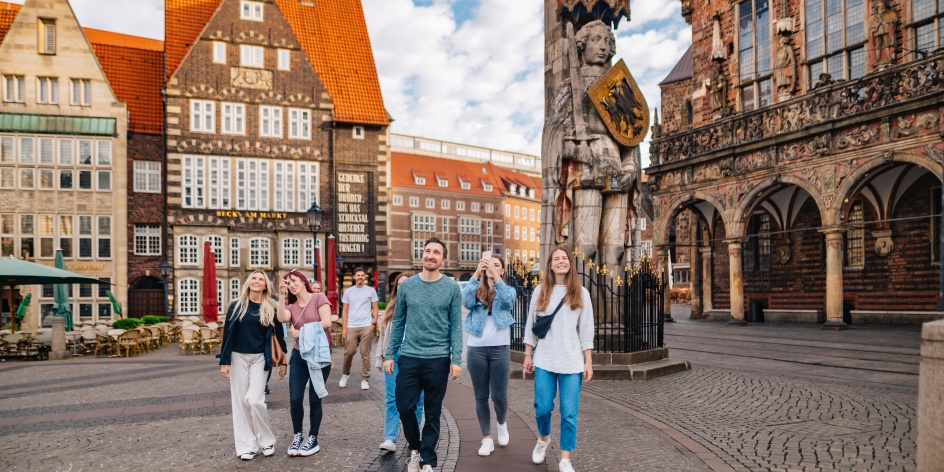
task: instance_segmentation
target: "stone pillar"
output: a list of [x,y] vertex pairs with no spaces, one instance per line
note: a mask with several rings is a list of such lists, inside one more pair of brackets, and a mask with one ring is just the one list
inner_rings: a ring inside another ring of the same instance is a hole
[[49,359],[63,359],[71,357],[70,353],[66,350],[65,329],[65,319],[57,316],[52,318],[52,342],[51,347],[52,349],[49,355]]
[[728,324],[739,325],[746,325],[744,309],[744,297],[742,267],[742,244],[741,240],[728,240],[729,265],[730,281],[730,304],[731,318]]
[[922,340],[918,398],[917,464],[917,472],[938,471],[944,462],[944,320],[925,323],[922,328]]
[[713,274],[711,258],[712,250],[711,246],[698,248],[701,254],[702,288],[703,313],[706,313],[712,310],[713,306],[712,297],[712,288]]
[[691,264],[690,263],[691,285],[690,297],[691,317],[693,318],[703,316],[703,309],[701,288],[702,282],[701,260],[698,246],[693,246],[691,252],[690,258]]
[[660,265],[664,271],[666,282],[663,298],[664,322],[674,322],[671,313],[671,296],[667,281],[670,275],[667,271],[668,269],[668,246],[657,248],[656,252]]
[[843,285],[842,278],[844,229],[832,228],[821,231],[825,234],[826,246],[826,322],[822,328],[844,329],[848,327],[843,320]]

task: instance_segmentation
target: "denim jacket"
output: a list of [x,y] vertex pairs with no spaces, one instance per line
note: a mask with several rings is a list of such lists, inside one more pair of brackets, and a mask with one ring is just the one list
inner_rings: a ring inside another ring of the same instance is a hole
[[[463,325],[463,329],[470,334],[477,337],[481,337],[489,310],[476,298],[475,292],[480,282],[473,277],[465,286],[462,291],[463,306],[470,311]],[[492,305],[492,313],[496,327],[500,329],[513,325],[515,321],[511,312],[517,297],[515,289],[498,280],[494,285],[496,295]]]

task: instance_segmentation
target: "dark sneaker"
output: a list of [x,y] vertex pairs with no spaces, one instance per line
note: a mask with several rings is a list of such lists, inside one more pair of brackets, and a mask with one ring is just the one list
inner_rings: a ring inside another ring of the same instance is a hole
[[303,446],[299,450],[299,455],[305,457],[310,456],[320,451],[320,447],[316,437],[310,434]]
[[299,449],[301,448],[302,442],[304,438],[302,433],[296,433],[293,438],[292,444],[288,450],[288,455],[292,457],[299,455]]

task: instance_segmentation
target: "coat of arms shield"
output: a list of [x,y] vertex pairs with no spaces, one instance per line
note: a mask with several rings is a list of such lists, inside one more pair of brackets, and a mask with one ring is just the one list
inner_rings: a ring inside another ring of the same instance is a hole
[[639,88],[622,58],[602,77],[587,92],[590,99],[614,139],[625,146],[635,146],[643,140],[649,129],[650,117],[648,106]]

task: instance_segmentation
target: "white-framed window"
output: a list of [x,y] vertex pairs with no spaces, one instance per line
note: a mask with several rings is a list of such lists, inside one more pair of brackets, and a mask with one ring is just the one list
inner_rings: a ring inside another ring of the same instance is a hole
[[38,188],[41,189],[50,190],[54,189],[54,180],[55,171],[51,169],[38,169],[39,173]]
[[425,200],[425,204],[426,208],[435,208],[435,199],[433,198],[426,198]]
[[448,234],[449,230],[449,218],[443,217],[442,220],[442,233],[444,234]]
[[273,164],[273,207],[275,211],[295,211],[295,170],[294,162],[290,161],[275,161]]
[[290,70],[291,56],[291,51],[287,49],[277,49],[277,66],[279,70]]
[[313,267],[315,260],[315,243],[313,238],[306,238],[303,243],[303,264],[308,267]]
[[771,93],[771,59],[770,16],[769,0],[747,0],[742,2],[737,6],[738,26],[738,57],[742,111],[749,111],[770,105],[772,100]]
[[529,231],[529,240],[533,242],[534,240],[535,242],[535,228],[530,228]]
[[226,307],[224,304],[225,300],[225,280],[217,278],[217,283],[218,311],[217,315],[222,315],[225,313]]
[[[93,145],[93,141],[86,139],[78,139],[78,156],[77,163],[80,165],[92,165]],[[22,148],[22,142],[21,145]]]
[[19,168],[19,189],[32,189],[36,187],[35,180],[35,169],[29,168]]
[[270,254],[270,240],[267,238],[251,238],[249,244],[249,265],[253,267],[268,267],[271,261]]
[[25,97],[26,93],[25,88],[25,80],[24,76],[12,75],[4,75],[4,92],[3,96],[5,102],[12,102],[21,103],[25,102]]
[[224,102],[221,105],[221,134],[246,135],[246,111],[245,104]]
[[206,187],[205,182],[205,156],[198,156],[184,155],[182,159],[182,206],[185,208],[206,208],[205,191]]
[[227,64],[227,59],[226,55],[227,47],[226,43],[221,41],[215,41],[212,43],[213,47],[213,63],[223,64]]
[[647,227],[647,219],[645,218],[639,218],[639,230],[641,231],[645,231]]
[[102,191],[111,191],[111,171],[97,171],[97,190]]
[[147,161],[135,160],[133,163],[133,191],[140,193],[161,193],[161,163],[156,161]]
[[867,37],[864,18],[869,10],[863,0],[806,0],[806,45],[810,79],[816,81],[821,73],[829,73],[833,80],[855,80],[865,75],[866,51]]
[[229,241],[229,248],[230,254],[229,261],[230,267],[240,267],[240,239],[237,237],[231,237]]
[[352,138],[355,139],[365,139],[365,128],[362,126],[354,126],[352,130]]
[[441,202],[441,209],[450,209],[450,200],[446,199],[442,199]]
[[110,216],[98,216],[98,227],[97,236],[98,248],[97,257],[100,259],[110,259],[112,256],[111,233],[112,220]]
[[456,204],[456,210],[459,211],[464,211],[465,209],[465,202],[463,201],[457,201]]
[[431,232],[435,231],[435,225],[436,217],[435,215],[419,214],[412,214],[412,230],[415,232]]
[[267,137],[277,137],[281,138],[283,134],[282,127],[282,107],[266,106],[262,106],[260,106],[260,136]]
[[444,178],[441,178],[437,176],[437,178],[436,176],[438,186],[442,188],[448,188],[448,179]]
[[417,185],[425,186],[426,185],[426,181],[425,177],[418,175],[414,173],[413,175],[414,179],[414,183]]
[[460,242],[460,262],[471,262],[478,261],[481,256],[481,244],[476,242]]
[[198,238],[193,235],[182,235],[178,237],[177,246],[178,264],[183,265],[199,265],[199,249]]
[[[134,225],[134,254],[142,256],[157,256],[161,255],[161,225]],[[82,228],[80,216],[80,229]]]
[[61,138],[58,140],[59,148],[59,164],[69,166],[73,165],[75,160],[74,152],[75,146],[74,140],[70,138]]
[[505,237],[506,239],[510,239],[511,237],[511,225],[507,224],[505,224]]
[[191,100],[190,103],[191,108],[190,113],[190,130],[194,132],[200,132],[215,133],[215,102],[203,100]]
[[461,217],[459,219],[459,234],[473,234],[477,235],[481,234],[481,223],[479,218]]
[[490,214],[494,212],[495,209],[494,204],[488,203],[486,204],[485,205],[485,212]]
[[241,3],[241,11],[240,18],[244,20],[263,21],[263,3],[258,1],[242,0]]
[[42,104],[59,104],[59,85],[58,78],[50,77],[39,77],[37,80],[37,103]]
[[199,287],[199,281],[194,278],[183,278],[178,280],[177,295],[177,306],[178,314],[183,315],[195,315],[199,313],[200,304],[199,301],[201,295]]
[[520,240],[520,227],[516,225],[514,227],[514,239],[516,240]]
[[511,259],[511,250],[510,248],[506,248],[505,251],[505,259],[506,261],[510,261]]
[[298,172],[298,194],[297,203],[299,212],[306,212],[312,203],[317,201],[319,194],[319,163],[313,162],[297,162]]
[[283,238],[281,242],[282,243],[281,254],[281,262],[283,267],[297,267],[300,265],[301,257],[301,253],[300,240],[296,238]]
[[480,211],[480,203],[476,202],[471,202],[471,211],[476,212]]
[[493,234],[493,221],[489,220],[486,220],[486,235],[488,236],[492,236]]
[[530,261],[534,261],[535,259],[535,251],[531,250],[529,250],[529,259]]
[[71,79],[71,104],[81,106],[91,106],[91,81],[88,79]]
[[[96,140],[97,152],[97,166],[112,166],[112,142],[109,140]],[[50,149],[51,151],[51,144]]]
[[208,174],[208,208],[217,209],[230,209],[232,205],[231,194],[231,169],[230,158],[224,157],[211,156],[207,158],[209,167]]
[[264,66],[264,49],[262,46],[246,45],[240,45],[240,65],[244,67],[263,68]]
[[519,249],[515,249],[514,252],[514,258],[520,260],[520,251]]
[[404,205],[403,204],[403,199],[402,195],[394,195],[393,198],[393,205],[400,206]]
[[311,139],[311,111],[306,109],[289,108],[289,137],[295,139]]
[[93,219],[91,215],[78,215],[78,233],[79,237],[78,242],[78,258],[93,258]]
[[55,162],[54,140],[51,138],[38,138],[39,147],[38,160],[38,164],[54,164]]
[[460,188],[464,190],[470,190],[471,188],[471,183],[467,181],[460,179]]
[[915,51],[923,52],[925,57],[944,45],[944,2],[932,0],[912,0],[912,15],[914,23],[914,47]]
[[492,184],[487,183],[483,181],[482,182],[483,190],[486,192],[491,192],[493,191],[493,187]]
[[239,278],[232,278],[229,280],[229,284],[230,304],[238,300],[241,294],[241,282]]
[[409,206],[412,207],[418,207],[419,205],[419,198],[414,196],[410,196],[412,197],[409,197]]
[[535,211],[534,209],[530,209],[529,212],[529,218],[531,221],[535,221]]
[[80,170],[78,173],[78,190],[92,190],[92,171]]
[[414,240],[412,245],[413,249],[412,254],[412,260],[421,260],[424,249],[424,245],[425,241],[421,240]]
[[516,218],[520,218],[520,207],[516,206],[514,208],[514,217]]
[[236,159],[236,210],[249,210],[268,211],[269,207],[269,162],[265,160],[247,159]]
[[506,217],[510,217],[511,215],[511,205],[509,204],[505,204],[505,215]]
[[15,163],[17,158],[16,151],[16,139],[12,136],[0,136],[0,163],[5,164],[11,164]]
[[56,23],[55,19],[41,18],[39,20],[40,36],[40,41],[38,45],[38,50],[40,54],[48,55],[52,55],[56,54],[57,45],[56,34]]

